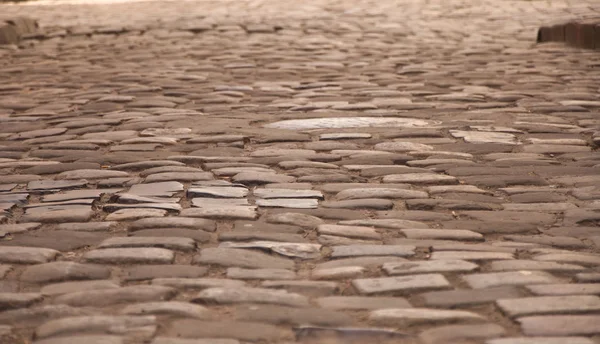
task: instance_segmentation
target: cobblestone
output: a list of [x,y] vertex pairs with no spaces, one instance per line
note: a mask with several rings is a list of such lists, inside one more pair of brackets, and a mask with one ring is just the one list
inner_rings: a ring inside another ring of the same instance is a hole
[[517,0],[281,1],[268,0],[167,2],[40,0],[16,4],[0,4],[0,37],[5,27],[33,29],[29,16],[40,25],[0,50],[0,287],[2,302],[0,342],[71,343],[318,343],[341,342],[372,343],[590,343],[598,340],[599,218],[600,135],[597,54],[552,43],[535,44],[537,27],[600,16],[600,9],[594,0],[538,2]]

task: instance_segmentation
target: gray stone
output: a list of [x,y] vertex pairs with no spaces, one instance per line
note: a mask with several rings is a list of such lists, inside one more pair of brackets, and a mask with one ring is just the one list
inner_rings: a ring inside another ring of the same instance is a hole
[[136,281],[153,279],[158,278],[196,278],[201,277],[207,274],[207,268],[187,265],[176,265],[166,264],[164,265],[136,265],[129,267],[123,269],[123,280],[128,281]]
[[43,300],[43,296],[39,293],[12,293],[0,292],[0,309],[7,310],[28,307]]
[[352,281],[352,285],[362,294],[371,294],[389,292],[405,292],[432,289],[443,289],[452,287],[442,274],[424,274],[422,275],[395,277],[391,277],[364,279],[357,279]]
[[365,272],[366,268],[358,266],[349,266],[347,267],[339,267],[324,269],[316,269],[312,271],[311,276],[313,279],[320,280],[328,280],[343,279],[356,278],[360,276]]
[[264,126],[270,128],[294,130],[321,129],[344,128],[380,127],[396,127],[411,128],[431,125],[423,120],[403,118],[369,117],[331,117],[329,118],[319,118],[303,119],[287,120],[271,123]]
[[108,212],[123,210],[127,210],[134,209],[137,211],[139,209],[157,209],[162,210],[179,212],[182,208],[180,204],[174,203],[160,203],[152,202],[150,203],[123,204],[115,203],[111,203],[103,205],[102,209]]
[[77,344],[81,343],[94,344],[123,344],[124,342],[123,337],[110,335],[75,335],[75,336],[52,338],[37,340],[33,343],[38,344]]
[[264,207],[286,208],[305,209],[316,209],[318,206],[318,201],[315,199],[301,199],[284,198],[280,199],[256,199],[255,202],[257,206]]
[[173,181],[180,181],[184,182],[209,180],[213,179],[212,173],[208,172],[166,172],[162,173],[151,174],[144,179],[146,183],[166,182]]
[[219,339],[215,338],[203,339],[185,339],[170,337],[156,337],[150,344],[240,344],[239,340],[233,339]]
[[[290,331],[276,326],[257,322],[222,321],[206,321],[185,319],[183,320],[177,320],[172,323],[171,328],[167,333],[177,337],[192,338],[210,338],[210,344],[234,344],[230,342],[223,343],[214,338],[238,339],[247,342],[276,342],[291,337]],[[194,344],[199,343],[194,340]]]
[[295,213],[278,213],[276,214],[268,214],[267,218],[267,222],[272,223],[288,224],[302,227],[311,228],[315,228],[323,223],[324,221],[316,216],[312,216],[307,214]]
[[400,199],[423,198],[428,198],[428,193],[421,191],[400,189],[396,188],[359,188],[355,189],[348,189],[340,191],[336,196],[336,198],[341,200],[356,199],[380,198],[391,199]]
[[383,268],[388,275],[403,275],[419,273],[450,272],[470,272],[478,268],[478,265],[464,260],[441,260],[437,261],[415,261],[396,263],[387,263],[383,264]]
[[83,333],[128,334],[139,334],[148,336],[152,336],[156,330],[156,318],[153,316],[113,316],[96,315],[92,316],[66,317],[59,319],[51,320],[36,328],[35,333],[36,337],[41,339],[56,336],[67,336],[73,334]]
[[128,209],[121,209],[114,212],[106,216],[105,219],[107,221],[119,221],[136,220],[141,218],[156,217],[162,217],[167,215],[167,210],[160,209],[144,208],[130,208]]
[[312,324],[326,326],[338,326],[350,324],[353,322],[348,315],[328,309],[312,308],[296,308],[268,305],[253,305],[244,307],[238,307],[236,315],[239,320],[257,321],[281,325],[282,324],[290,324],[299,325]]
[[78,180],[38,180],[32,181],[27,184],[27,190],[44,190],[65,189],[79,187],[83,187],[87,185],[88,181],[84,179],[72,178]]
[[505,287],[486,288],[480,289],[464,289],[437,291],[427,292],[420,295],[424,300],[426,305],[432,307],[443,307],[450,308],[466,306],[474,306],[488,303],[492,303],[499,299],[510,298],[517,298],[522,296],[517,288],[509,286]]
[[571,314],[572,313],[582,313],[595,312],[600,310],[600,297],[589,295],[576,295],[572,296],[547,296],[507,299],[495,301],[501,310],[512,317],[517,317],[531,315],[558,314],[563,313]]
[[418,336],[424,344],[436,344],[459,343],[467,342],[470,340],[481,340],[487,338],[491,338],[503,336],[507,331],[502,326],[488,323],[483,324],[465,325],[447,325],[425,330]]
[[253,280],[255,279],[260,280],[292,280],[297,278],[296,273],[292,271],[285,269],[246,269],[233,267],[227,269],[227,277],[232,279]]
[[415,221],[396,219],[365,219],[363,220],[347,220],[338,222],[339,225],[362,226],[391,229],[403,229],[408,228],[412,229],[425,228],[430,228],[426,223]]
[[322,281],[315,281],[299,280],[291,281],[278,280],[274,281],[265,281],[261,282],[261,286],[269,288],[286,289],[286,290],[298,293],[305,294],[312,296],[319,296],[330,295],[334,293],[339,290],[339,286],[336,282]]
[[493,339],[485,342],[485,344],[594,344],[595,342],[588,338],[582,337],[509,337],[507,338]]
[[108,249],[98,249],[87,252],[83,255],[83,259],[87,261],[106,264],[169,264],[173,262],[175,255],[173,251],[161,248],[110,248]]
[[144,314],[157,315],[166,315],[180,317],[204,319],[210,318],[211,314],[208,309],[202,306],[186,302],[174,301],[168,301],[166,302],[148,302],[129,305],[121,310],[121,314],[146,315]]
[[467,320],[485,320],[482,316],[472,312],[459,310],[443,310],[424,308],[400,308],[398,309],[392,308],[376,310],[370,312],[369,319],[377,323],[386,323],[409,322],[407,323],[422,322],[448,321]]
[[56,202],[72,200],[83,199],[99,199],[102,195],[107,194],[114,194],[122,189],[115,188],[113,189],[96,189],[70,190],[63,193],[56,193],[48,195],[44,195],[42,198],[42,201],[47,202]]
[[88,232],[106,232],[112,229],[117,226],[117,222],[112,222],[109,221],[105,222],[88,222],[80,223],[82,222],[68,223],[57,224],[57,230],[69,231]]
[[313,259],[321,256],[320,251],[321,245],[317,244],[303,243],[288,243],[268,241],[254,241],[247,243],[224,242],[219,245],[219,247],[226,248],[255,248],[266,249],[284,256],[305,259]]
[[59,180],[64,180],[97,179],[114,178],[123,177],[127,177],[130,175],[126,172],[120,171],[107,170],[89,169],[82,169],[78,170],[67,171],[60,173],[55,178]]
[[477,289],[508,285],[519,286],[517,285],[540,284],[550,284],[559,282],[560,280],[548,273],[541,271],[528,271],[524,270],[522,271],[491,273],[483,273],[467,275],[462,277],[471,288]]
[[600,332],[600,328],[598,325],[600,322],[600,315],[552,315],[550,316],[538,316],[524,317],[517,319],[521,326],[523,333],[528,336],[557,336],[586,335],[598,335]]
[[267,199],[281,199],[290,198],[294,199],[311,198],[322,199],[323,195],[320,191],[312,190],[281,189],[271,188],[263,188],[259,189],[255,189],[253,192],[253,195],[258,198]]
[[241,287],[239,288],[211,288],[203,290],[192,300],[195,302],[214,302],[220,304],[231,304],[246,303],[267,304],[282,305],[294,307],[305,307],[309,306],[307,297],[294,293],[290,293],[284,290],[279,290],[260,288],[255,288]]
[[254,268],[269,268],[292,269],[294,268],[294,262],[290,260],[272,256],[262,253],[239,249],[217,248],[202,249],[200,255],[194,257],[193,262],[197,264],[212,264],[229,267]]
[[383,183],[404,183],[427,184],[453,184],[457,183],[456,178],[451,176],[439,174],[429,173],[407,173],[405,174],[396,174],[388,175],[383,178]]
[[52,249],[28,247],[14,246],[0,246],[0,263],[29,264],[35,264],[46,263],[54,259],[60,252]]
[[210,198],[205,197],[201,198],[194,198],[191,200],[192,206],[201,208],[216,207],[221,207],[244,206],[249,206],[250,204],[246,198]]
[[248,189],[240,187],[203,187],[199,188],[190,188],[187,193],[189,197],[193,197],[197,196],[202,197],[227,198],[245,198],[248,194]]
[[135,285],[125,287],[91,290],[81,291],[63,294],[55,298],[53,303],[60,304],[65,304],[77,307],[104,307],[116,304],[135,302],[142,302],[163,300],[172,298],[176,292],[173,288],[162,286]]
[[195,250],[196,244],[194,240],[188,238],[174,237],[112,237],[101,242],[98,246],[98,248],[115,248],[138,247],[157,247],[182,251],[190,251]]
[[82,281],[66,282],[51,284],[45,286],[39,291],[44,295],[57,295],[77,292],[79,291],[86,290],[115,289],[121,287],[113,281],[109,280],[93,280],[91,281]]
[[537,285],[530,285],[526,286],[527,290],[535,295],[551,295],[555,296],[562,295],[584,295],[588,294],[593,295],[600,295],[600,283],[578,283],[576,284],[559,284]]
[[48,206],[32,208],[27,208],[21,220],[25,222],[58,223],[63,222],[84,222],[89,220],[93,216],[94,212],[90,206],[78,205],[65,205],[63,206],[60,205],[56,206]]
[[323,224],[318,226],[318,233],[322,234],[340,236],[352,238],[371,239],[380,239],[381,235],[375,231],[375,229],[367,227],[353,226],[331,225],[327,224]]
[[349,245],[347,246],[336,246],[332,247],[331,257],[337,258],[342,257],[374,256],[394,256],[407,257],[415,254],[415,246],[393,245]]
[[386,199],[368,198],[362,199],[356,199],[336,201],[328,201],[322,202],[321,206],[326,208],[347,209],[367,209],[384,210],[393,208],[394,203],[391,201]]
[[472,231],[468,230],[452,229],[445,229],[441,230],[437,229],[402,229],[401,231],[407,238],[412,239],[433,239],[450,240],[473,241],[484,241],[483,235],[479,233]]
[[25,232],[39,228],[39,227],[43,224],[34,222],[32,223],[8,224],[4,224],[0,225],[0,232],[11,234],[21,233]]
[[257,218],[256,206],[242,206],[230,205],[220,206],[215,205],[199,208],[191,208],[185,209],[181,212],[181,216],[220,219],[242,219],[251,220]]
[[543,270],[561,272],[578,271],[582,271],[586,269],[581,266],[572,264],[568,264],[552,262],[537,261],[531,260],[499,260],[497,261],[492,261],[489,268],[493,271],[500,271],[523,270]]
[[364,256],[362,257],[348,258],[342,259],[338,259],[332,260],[318,264],[315,268],[320,269],[326,269],[340,267],[350,266],[373,267],[379,267],[385,263],[402,262],[406,262],[407,260],[403,258],[395,256]]
[[20,277],[21,281],[32,283],[42,283],[57,282],[69,280],[82,280],[105,279],[110,276],[110,271],[108,268],[91,264],[82,264],[71,262],[59,261],[61,262],[54,262],[29,266],[24,270]]
[[128,193],[133,194],[140,196],[153,197],[172,197],[176,193],[184,190],[183,184],[179,182],[175,181],[170,181],[166,182],[154,183],[143,184],[139,184],[133,185],[130,189]]
[[129,230],[132,231],[144,229],[161,228],[176,228],[199,229],[204,231],[213,232],[216,230],[216,222],[213,220],[194,218],[178,217],[164,217],[162,218],[147,218],[136,220],[129,226]]
[[433,253],[429,259],[436,260],[473,260],[477,261],[482,260],[503,260],[501,259],[509,260],[514,259],[513,253],[499,252],[483,252],[461,251],[439,251]]
[[331,296],[329,297],[324,297],[316,299],[317,304],[321,307],[324,308],[340,310],[369,310],[389,308],[408,308],[412,307],[406,299],[398,297],[372,297],[350,296]]

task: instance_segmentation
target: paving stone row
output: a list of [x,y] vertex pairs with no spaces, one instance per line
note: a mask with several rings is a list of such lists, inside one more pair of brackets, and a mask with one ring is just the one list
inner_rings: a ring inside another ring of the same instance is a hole
[[543,3],[536,1],[247,1],[153,2],[67,5],[55,1],[0,6],[3,16],[35,16],[42,28],[18,44],[0,47],[0,298],[0,342],[48,344],[335,343],[483,343],[487,344],[600,343],[600,120],[598,53],[551,44],[534,45],[536,28],[550,16],[571,16],[600,9],[593,1]]

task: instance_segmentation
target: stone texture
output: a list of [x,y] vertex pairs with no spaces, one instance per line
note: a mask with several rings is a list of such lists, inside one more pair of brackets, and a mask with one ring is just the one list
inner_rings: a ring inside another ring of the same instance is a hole
[[272,256],[262,253],[239,249],[217,248],[208,248],[203,250],[202,250],[199,256],[194,257],[194,262],[198,264],[214,264],[228,267],[231,266],[245,268],[271,268],[292,269],[294,266],[294,262],[290,260]]
[[580,296],[546,296],[525,298],[497,300],[496,304],[511,317],[517,317],[531,315],[556,314],[563,313],[581,313],[594,312],[600,310],[600,298],[596,296],[589,296],[584,295]]
[[450,287],[450,283],[440,274],[425,274],[421,275],[418,275],[402,277],[390,277],[367,279],[357,279],[352,282],[354,287],[362,294],[371,294],[387,292],[405,292],[418,290],[437,289],[444,289]]

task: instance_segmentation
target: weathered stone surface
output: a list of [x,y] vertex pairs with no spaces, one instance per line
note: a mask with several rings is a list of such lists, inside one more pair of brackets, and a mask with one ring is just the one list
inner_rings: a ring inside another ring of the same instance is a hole
[[66,304],[71,306],[80,307],[90,306],[91,307],[103,307],[122,303],[156,301],[168,299],[175,295],[176,291],[172,288],[161,286],[136,285],[138,286],[133,286],[95,290],[82,291],[64,294],[55,298],[53,303],[62,304]]
[[240,342],[235,339],[219,339],[215,338],[203,339],[183,339],[172,337],[157,337],[150,343],[155,344],[239,344]]
[[[424,344],[459,343],[470,340],[479,340],[487,338],[493,338],[503,336],[507,331],[500,325],[485,323],[487,324],[465,325],[450,325],[442,326],[426,330],[420,333],[419,337]],[[486,341],[486,344],[490,344],[490,341]]]
[[213,302],[221,304],[253,303],[282,305],[296,307],[308,307],[308,299],[300,294],[290,293],[284,290],[279,290],[259,288],[245,288],[211,288],[201,291],[193,300],[196,302]]
[[44,295],[58,295],[82,291],[106,289],[115,289],[120,287],[120,285],[111,280],[93,280],[89,281],[73,281],[58,283],[47,285],[41,288],[40,292]]
[[484,343],[489,344],[560,344],[564,343],[575,344],[594,344],[593,340],[583,337],[576,337],[572,336],[570,337],[514,337],[495,339],[489,340]]
[[318,226],[318,230],[319,234],[323,234],[330,235],[340,236],[352,238],[369,239],[374,239],[376,240],[381,238],[381,235],[373,229],[368,227],[352,226],[332,225],[324,224]]
[[41,302],[43,298],[42,294],[36,293],[0,293],[0,309],[5,310],[15,309],[20,308],[27,307],[35,303]]
[[180,228],[199,229],[210,232],[214,232],[216,228],[216,224],[214,220],[180,217],[165,217],[163,218],[145,218],[134,221],[129,227],[130,230],[135,230],[155,228]]
[[427,306],[436,307],[456,307],[478,305],[480,304],[491,303],[499,299],[512,298],[516,298],[521,297],[519,290],[511,286],[502,286],[500,287],[495,287],[479,289],[468,289],[441,291],[433,291],[421,294]]
[[548,284],[560,281],[552,275],[548,273],[540,271],[528,271],[524,270],[522,271],[474,274],[462,276],[469,286],[476,289],[493,287],[507,285],[515,285],[513,286],[532,284]]
[[388,308],[408,308],[412,307],[406,299],[398,297],[372,297],[350,296],[332,296],[319,298],[316,301],[320,307],[339,310],[368,310]]
[[227,248],[256,248],[267,249],[284,256],[305,259],[312,259],[320,257],[320,253],[321,245],[317,244],[301,243],[289,243],[266,241],[254,241],[247,243],[225,242],[221,243],[220,247]]
[[579,283],[575,284],[561,284],[539,285],[530,285],[525,288],[530,292],[536,295],[584,295],[588,294],[592,295],[596,295],[600,294],[600,283]]
[[172,301],[165,302],[150,302],[134,304],[124,307],[121,311],[122,314],[144,315],[144,314],[159,315],[166,315],[180,317],[204,319],[210,318],[210,313],[208,309],[202,306],[186,302]]
[[[178,320],[174,321],[168,334],[179,337],[190,338],[219,338],[236,339],[253,342],[260,341],[275,341],[290,337],[290,331],[275,326],[257,322],[210,321],[205,321],[185,319],[186,320]],[[216,341],[213,343],[224,344],[231,344],[229,343],[221,343]]]
[[600,320],[600,316],[596,315],[552,315],[548,316],[539,316],[523,317],[518,319],[524,334],[530,336],[558,336],[581,335],[597,335],[600,331],[598,324]]
[[234,279],[251,280],[255,279],[268,280],[289,280],[296,279],[297,277],[296,273],[292,271],[284,269],[246,269],[233,267],[227,269],[227,277]]
[[415,246],[393,245],[349,245],[347,246],[337,246],[333,247],[331,256],[336,258],[343,257],[375,256],[394,256],[407,257],[415,254]]
[[469,272],[478,268],[478,265],[464,260],[440,260],[438,261],[416,261],[401,263],[384,263],[383,268],[388,275],[402,275],[418,273],[450,272]]
[[174,258],[174,252],[161,248],[109,248],[90,251],[84,254],[83,258],[88,262],[115,264],[133,264],[137,263],[156,264],[168,264],[173,262]]
[[370,314],[369,319],[377,323],[404,322],[424,322],[468,320],[484,320],[483,317],[473,312],[457,310],[442,310],[423,308],[404,308],[398,309],[390,308],[388,309],[384,309],[372,311]]
[[353,286],[362,294],[371,294],[387,292],[403,292],[432,289],[444,289],[450,287],[450,283],[440,274],[424,274],[422,275],[400,277],[390,277],[366,279],[357,279],[352,282]]
[[81,334],[85,333],[96,334],[137,334],[141,335],[152,336],[156,330],[155,322],[156,318],[153,316],[99,316],[92,316],[68,317],[49,321],[38,327],[35,332],[36,337],[41,339],[54,336],[67,336],[73,334]]
[[182,251],[191,251],[196,248],[196,244],[193,239],[176,237],[114,237],[102,241],[98,246],[98,248],[111,248],[144,247],[156,247]]
[[79,343],[100,344],[123,344],[124,342],[123,337],[110,335],[74,335],[76,336],[61,337],[55,338],[51,338],[40,340],[35,341],[36,344],[75,344]]
[[294,265],[294,262],[290,260],[269,255],[262,253],[240,249],[216,248],[202,249],[200,255],[194,257],[194,263],[199,264],[212,264],[230,267],[253,268],[270,268],[293,269]]
[[5,246],[0,248],[0,262],[3,263],[28,264],[35,264],[46,263],[54,259],[59,253],[58,251],[51,249],[28,247],[12,246],[14,247]]
[[146,280],[158,278],[195,278],[204,276],[207,272],[207,268],[187,265],[176,265],[166,264],[164,265],[140,265],[129,267],[123,269],[123,279],[130,281]]
[[59,261],[49,263],[33,265],[26,268],[21,275],[20,279],[25,282],[32,283],[41,283],[58,282],[70,280],[82,280],[105,279],[110,276],[110,271],[107,267],[91,264],[82,264],[71,262],[65,262]]
[[295,308],[267,305],[257,305],[255,306],[247,306],[237,310],[237,319],[241,320],[263,322],[279,325],[284,324],[301,325],[310,324],[324,326],[339,326],[351,324],[353,322],[348,315],[332,310],[316,308]]
[[546,296],[498,300],[496,303],[505,313],[512,317],[517,317],[531,315],[558,314],[561,313],[581,313],[594,312],[600,310],[600,298],[596,296],[587,295],[575,296]]
[[324,221],[317,217],[306,214],[296,213],[279,213],[277,214],[269,214],[267,217],[267,222],[272,223],[288,224],[295,225],[303,227],[311,228],[315,228],[323,223]]
[[222,219],[237,220],[242,219],[251,220],[257,218],[256,206],[232,205],[219,206],[215,205],[205,207],[184,209],[181,213],[181,216],[206,218],[213,219]]

